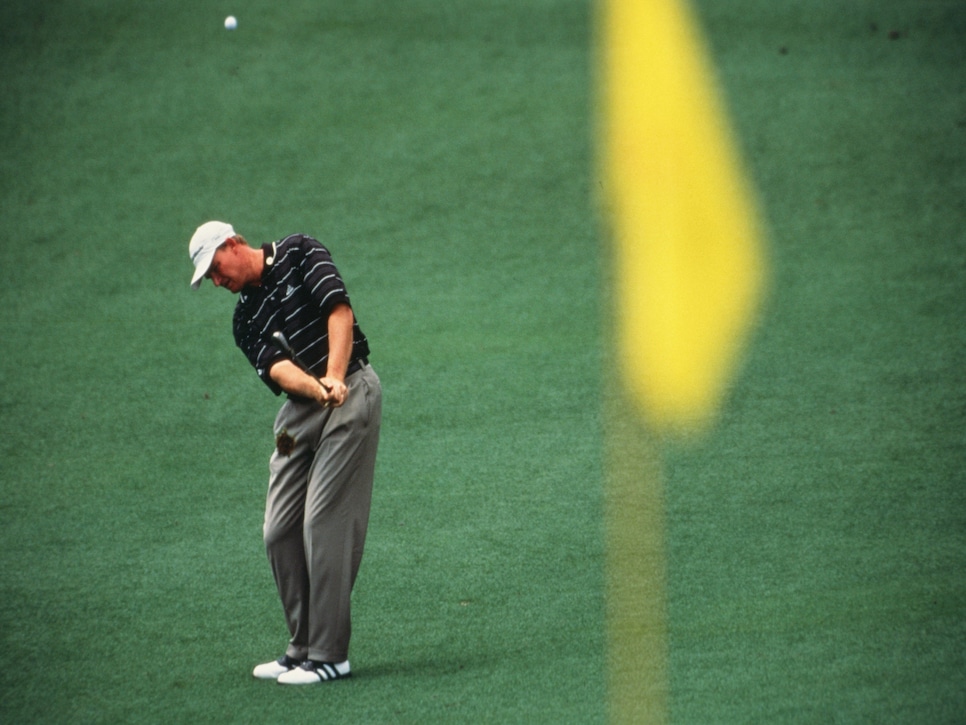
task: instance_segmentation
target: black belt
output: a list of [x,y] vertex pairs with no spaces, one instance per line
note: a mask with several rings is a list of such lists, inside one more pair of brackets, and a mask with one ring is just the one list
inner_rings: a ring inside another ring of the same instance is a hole
[[348,367],[346,377],[347,378],[365,367],[369,365],[368,358],[364,357],[353,360]]

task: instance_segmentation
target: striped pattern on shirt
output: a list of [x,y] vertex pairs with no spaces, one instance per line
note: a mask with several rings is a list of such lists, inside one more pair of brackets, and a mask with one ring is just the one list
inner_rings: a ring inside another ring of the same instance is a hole
[[[282,331],[298,357],[316,376],[323,377],[326,372],[329,352],[327,321],[333,309],[340,304],[351,304],[343,281],[327,249],[319,241],[304,235],[291,235],[275,243],[263,246],[266,262],[260,286],[250,286],[241,291],[234,313],[233,326],[235,341],[266,385],[278,396],[283,391],[268,375],[273,364],[288,357],[272,339],[273,332]],[[353,346],[351,362],[367,357],[369,353],[368,341],[356,321],[353,327]]]

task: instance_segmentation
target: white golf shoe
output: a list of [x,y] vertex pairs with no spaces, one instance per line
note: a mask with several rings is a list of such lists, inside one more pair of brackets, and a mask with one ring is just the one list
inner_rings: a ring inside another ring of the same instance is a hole
[[284,654],[283,656],[274,661],[258,665],[254,669],[252,674],[256,679],[271,680],[277,680],[281,675],[294,669],[299,665],[299,661],[292,658]]
[[351,677],[350,662],[347,660],[341,663],[319,663],[307,660],[296,667],[283,673],[277,677],[278,684],[291,685],[300,685],[313,684]]

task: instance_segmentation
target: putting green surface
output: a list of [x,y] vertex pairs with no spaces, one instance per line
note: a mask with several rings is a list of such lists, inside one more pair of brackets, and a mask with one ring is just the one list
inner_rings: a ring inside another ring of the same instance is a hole
[[[695,443],[657,439],[614,416],[609,243],[600,228],[594,133],[594,6],[573,0],[352,2],[132,4],[109,0],[66,3],[12,1],[0,6],[0,346],[0,720],[15,722],[383,722],[603,722],[609,717],[605,491],[614,434],[657,467],[663,526],[663,619],[665,697],[648,716],[673,722],[955,722],[966,707],[966,503],[964,468],[966,89],[962,86],[964,13],[955,2],[801,3],[782,8],[757,0],[695,5],[768,229],[770,280],[764,311],[713,429]],[[208,287],[191,292],[187,242],[196,225],[223,218],[256,244],[299,230],[328,244],[346,280],[385,389],[385,414],[369,541],[354,599],[353,679],[293,690],[251,679],[251,666],[282,653],[286,634],[261,542],[261,519],[276,400],[257,379],[230,338],[231,294]]]

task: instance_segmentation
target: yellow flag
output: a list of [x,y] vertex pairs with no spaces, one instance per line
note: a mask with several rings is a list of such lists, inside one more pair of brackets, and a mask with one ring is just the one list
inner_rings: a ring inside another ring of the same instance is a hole
[[762,285],[762,263],[757,218],[698,32],[682,0],[604,0],[601,47],[603,64],[602,147],[603,173],[615,245],[618,354],[629,393],[656,428],[700,428],[715,412],[734,368],[739,348],[751,325]]

